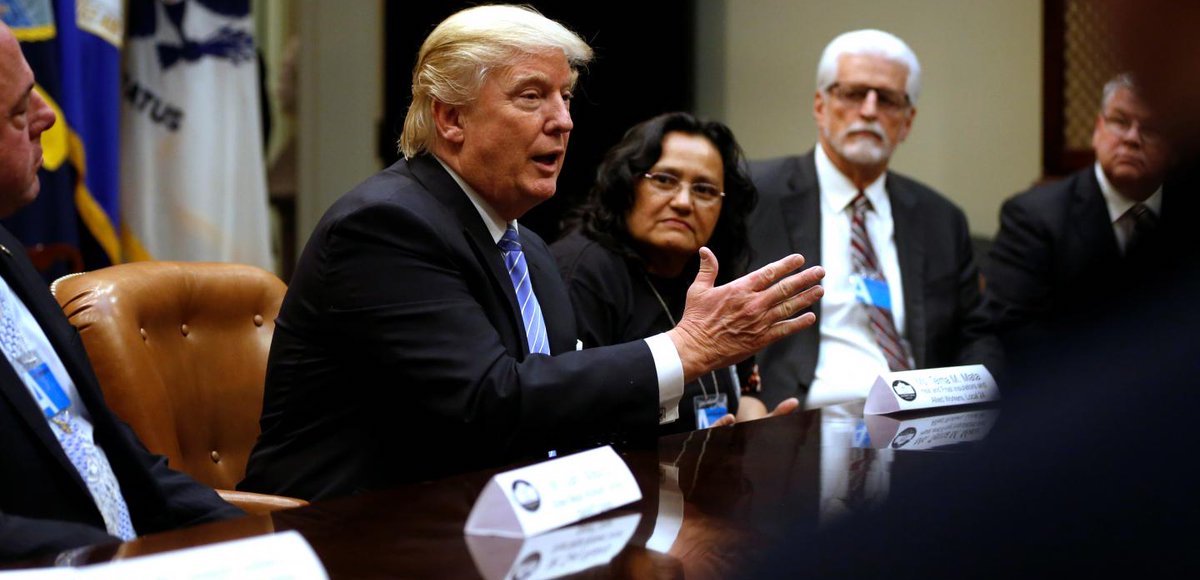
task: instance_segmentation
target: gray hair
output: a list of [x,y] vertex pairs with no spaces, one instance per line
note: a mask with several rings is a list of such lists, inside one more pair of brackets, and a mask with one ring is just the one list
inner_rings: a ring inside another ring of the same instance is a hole
[[592,59],[592,50],[582,38],[562,25],[545,17],[529,6],[485,5],[462,10],[443,21],[431,32],[420,48],[412,79],[412,101],[405,119],[398,147],[406,159],[431,149],[436,134],[433,116],[433,101],[453,105],[466,105],[475,99],[488,74],[502,69],[522,57],[557,49],[562,51],[572,69],[584,66]]
[[916,105],[921,89],[921,67],[915,54],[905,42],[891,33],[873,29],[864,29],[844,33],[834,38],[825,48],[818,65],[816,80],[817,90],[824,93],[837,81],[840,57],[844,55],[874,55],[905,65],[908,71],[906,90],[910,103]]
[[1129,90],[1135,94],[1138,94],[1138,88],[1131,74],[1127,73],[1120,73],[1112,78],[1103,86],[1100,107],[1101,113],[1105,109],[1112,98],[1119,89],[1124,88]]

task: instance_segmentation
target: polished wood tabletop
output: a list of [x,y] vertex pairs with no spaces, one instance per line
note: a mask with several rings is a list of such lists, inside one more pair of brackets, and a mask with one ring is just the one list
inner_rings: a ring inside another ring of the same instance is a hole
[[551,551],[562,548],[574,553],[553,560],[554,570],[604,577],[725,577],[751,563],[759,549],[799,522],[820,526],[884,500],[893,481],[920,471],[948,453],[968,452],[972,444],[985,436],[1000,411],[974,407],[901,417],[863,417],[859,402],[725,427],[668,436],[653,442],[618,450],[639,483],[644,499],[569,528],[543,535],[543,544],[464,535],[464,525],[474,502],[493,474],[515,466],[316,503],[307,507],[146,536],[125,544],[90,548],[26,563],[30,565],[84,565],[296,529],[311,545],[332,578],[421,577],[521,577],[553,563]]

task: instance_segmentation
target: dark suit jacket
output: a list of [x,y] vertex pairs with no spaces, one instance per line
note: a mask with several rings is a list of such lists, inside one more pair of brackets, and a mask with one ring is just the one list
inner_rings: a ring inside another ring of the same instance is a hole
[[[73,328],[26,257],[24,247],[4,229],[0,227],[0,242],[6,249],[0,253],[0,274],[38,321],[75,384],[81,400],[90,413],[96,443],[104,450],[119,481],[137,533],[146,534],[243,514],[240,510],[223,502],[213,491],[183,474],[168,469],[165,457],[151,455],[141,444],[129,427],[113,415],[106,405],[77,332]],[[118,541],[105,533],[104,521],[78,472],[66,456],[43,415],[16,371],[0,356],[0,559],[12,559],[94,543]]]
[[1121,255],[1108,211],[1092,165],[1058,182],[1037,186],[1006,201],[1001,210],[1000,230],[992,246],[987,270],[986,310],[1010,352],[1042,343],[1048,333],[1072,326],[1110,307],[1103,303],[1128,291],[1136,291],[1157,275],[1172,268],[1177,259],[1196,251],[1195,203],[1168,184],[1164,185],[1161,217],[1153,242],[1136,263],[1128,263]]
[[635,427],[653,428],[657,424],[658,380],[649,348],[641,341],[578,352],[571,303],[545,242],[526,228],[519,230],[533,285],[547,325],[552,356],[530,355],[512,284],[497,247],[471,201],[433,157],[424,155],[396,164],[364,182],[336,202],[320,221],[303,253],[280,312],[270,354],[260,436],[240,488],[315,499],[502,464],[523,457],[544,457],[548,449],[589,444],[607,432]]
[[[999,344],[989,330],[981,305],[978,270],[975,265],[966,218],[961,210],[933,190],[907,177],[889,171],[885,184],[890,197],[906,315],[905,335],[909,341],[917,368],[982,363],[995,373],[1003,362]],[[756,268],[794,252],[804,255],[807,266],[822,264],[820,198],[813,151],[802,157],[785,157],[754,163],[750,169],[760,195],[749,225]],[[765,348],[758,356],[765,404],[770,408],[786,397],[796,396],[803,400],[814,377],[818,357],[820,302],[811,309],[817,314],[817,325]]]

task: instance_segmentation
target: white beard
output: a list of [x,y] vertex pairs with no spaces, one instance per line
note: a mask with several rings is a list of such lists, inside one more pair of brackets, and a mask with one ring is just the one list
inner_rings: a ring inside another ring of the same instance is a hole
[[839,153],[848,160],[856,164],[865,165],[877,165],[888,161],[891,151],[885,144],[874,141],[869,138],[856,138],[847,143],[843,140],[834,144],[835,148],[840,149]]
[[[856,122],[842,131],[835,137],[831,137],[828,132],[823,130],[827,139],[839,155],[852,163],[859,165],[877,165],[887,162],[893,150],[890,142],[886,134],[878,123],[872,123]],[[849,137],[851,133],[863,132],[869,132],[877,136],[878,140],[863,136]]]

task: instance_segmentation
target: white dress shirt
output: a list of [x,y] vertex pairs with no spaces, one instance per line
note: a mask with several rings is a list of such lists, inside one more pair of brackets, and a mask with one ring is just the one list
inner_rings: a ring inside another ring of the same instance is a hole
[[[815,162],[820,194],[821,224],[821,258],[826,274],[822,282],[825,291],[821,302],[819,351],[814,378],[806,399],[806,408],[817,408],[865,397],[879,374],[889,371],[889,367],[870,327],[867,310],[855,300],[855,289],[849,276],[853,273],[850,242],[851,203],[859,190],[836,168],[819,143],[815,149]],[[904,299],[895,240],[890,200],[884,185],[886,172],[863,191],[874,208],[866,216],[866,228],[888,285],[896,328],[906,347]]]
[[[1130,216],[1122,219],[1137,202],[1124,197],[1107,178],[1098,161],[1093,167],[1099,183],[1106,204],[1120,251],[1124,253],[1133,229],[1135,220]],[[1142,203],[1156,216],[1161,216],[1162,194],[1161,185],[1153,194]]]
[[[663,333],[644,339],[651,352],[657,375],[659,388],[659,424],[675,422],[679,416],[678,406],[684,391],[684,379],[681,359],[670,337]],[[434,156],[442,166],[467,195],[479,213],[494,241],[498,243],[510,223],[516,228],[518,227],[516,220],[509,222],[505,220],[452,169],[438,158]]]

